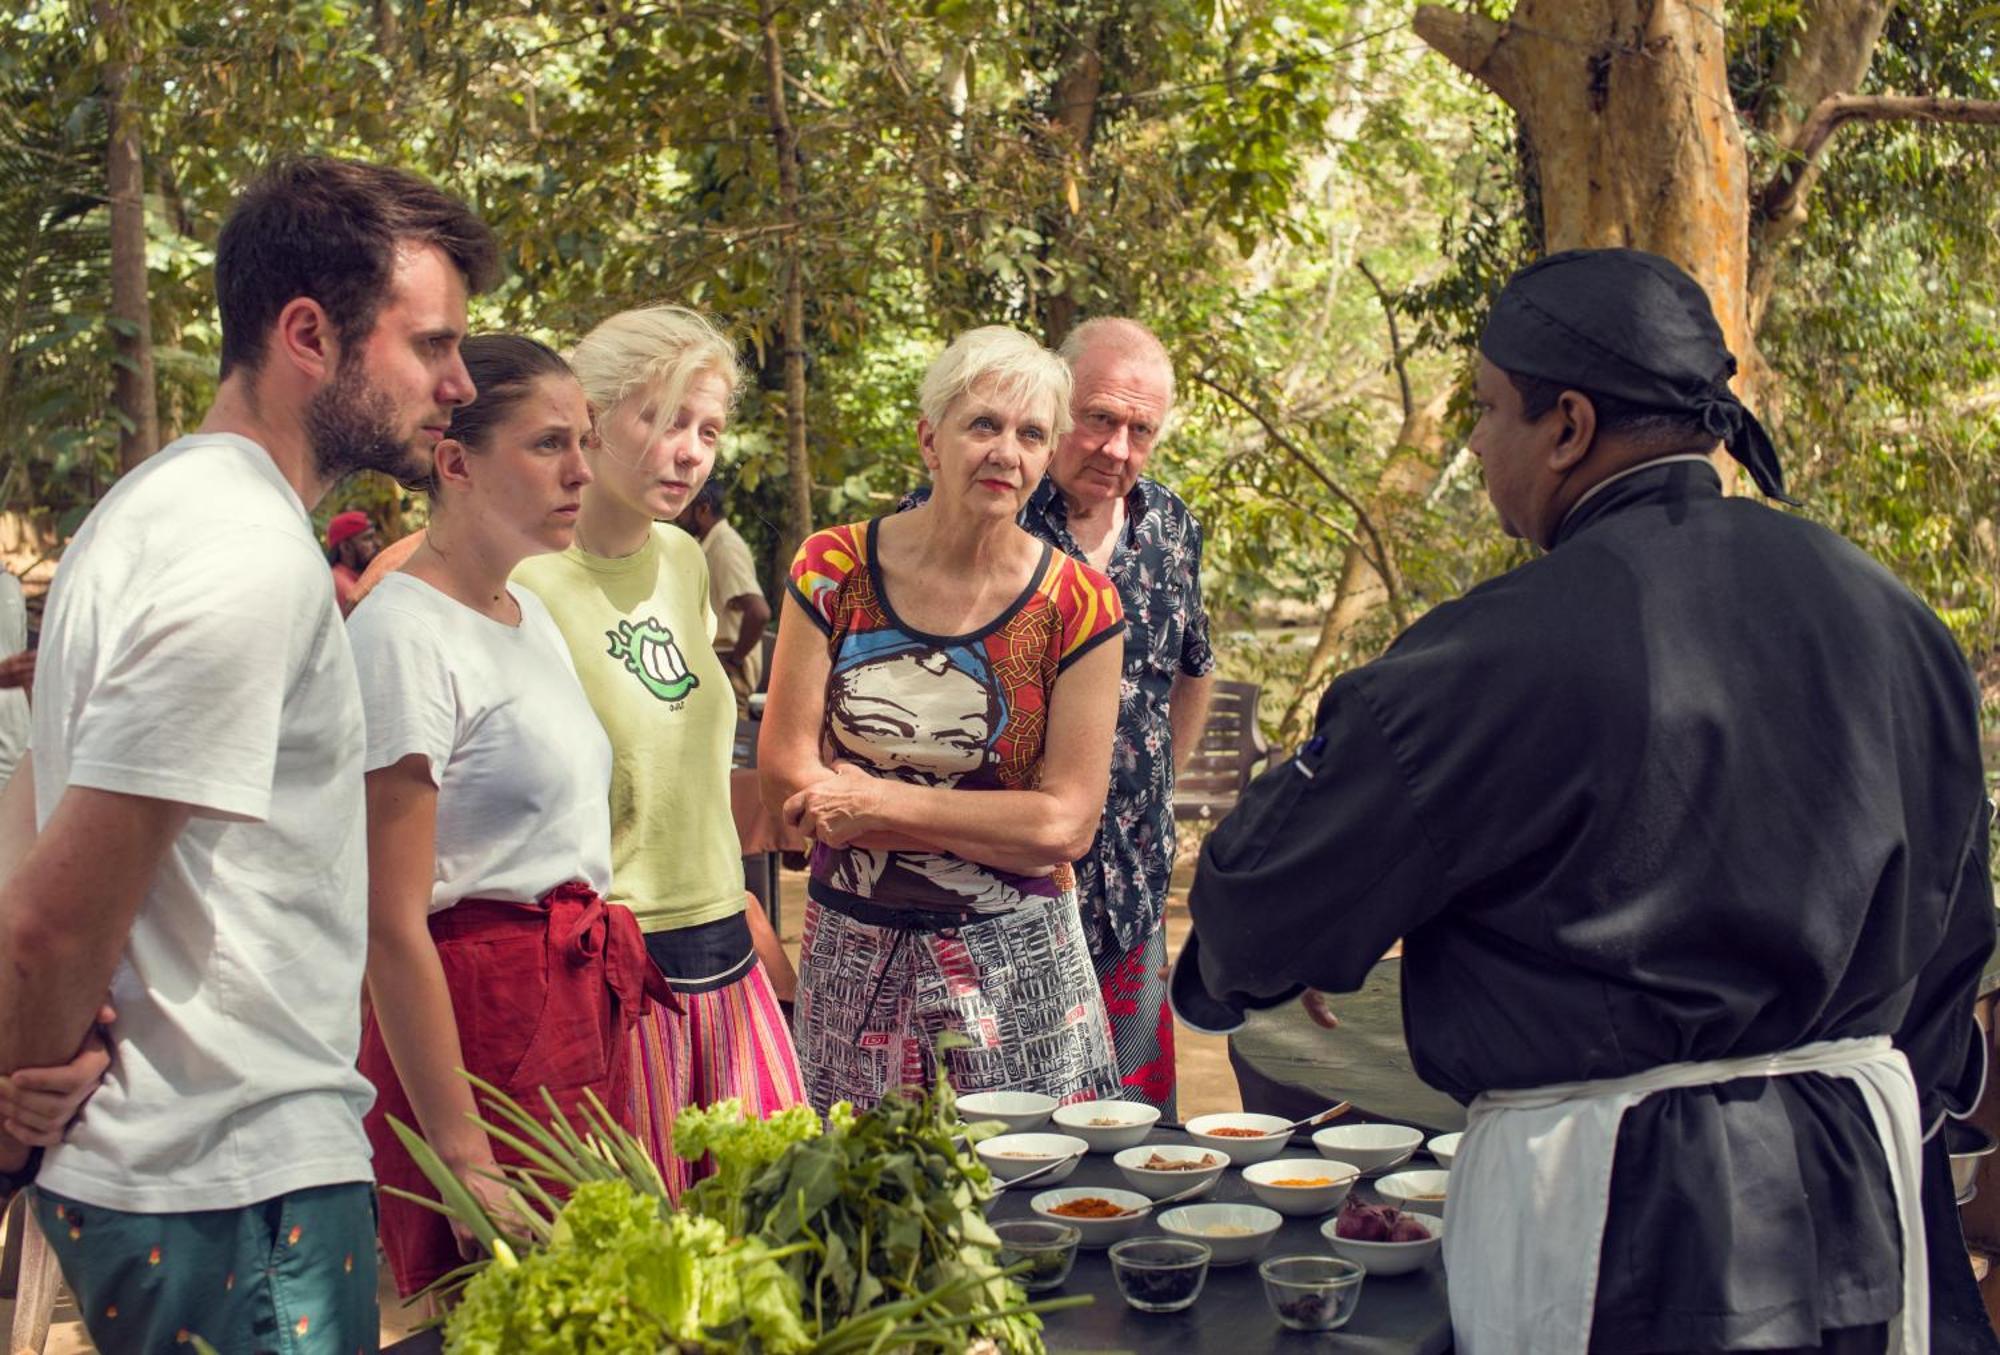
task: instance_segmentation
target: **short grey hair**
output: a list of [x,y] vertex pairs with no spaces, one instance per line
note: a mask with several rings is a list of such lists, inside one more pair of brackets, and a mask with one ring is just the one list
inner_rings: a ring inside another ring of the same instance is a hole
[[1049,436],[1059,438],[1072,427],[1071,403],[1073,380],[1068,363],[1029,336],[1010,327],[992,325],[960,333],[928,369],[920,386],[919,399],[924,420],[938,427],[951,404],[978,384],[989,384],[998,398],[1022,404],[1046,401],[1050,408]]
[[1139,357],[1156,361],[1167,378],[1167,407],[1162,420],[1162,437],[1170,424],[1175,398],[1174,368],[1169,353],[1157,336],[1145,324],[1126,317],[1104,316],[1087,320],[1071,329],[1061,343],[1059,354],[1072,369],[1093,348],[1107,349],[1119,356]]

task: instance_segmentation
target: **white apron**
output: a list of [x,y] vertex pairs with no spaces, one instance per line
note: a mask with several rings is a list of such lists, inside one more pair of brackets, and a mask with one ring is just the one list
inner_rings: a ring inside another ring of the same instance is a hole
[[1584,1355],[1588,1348],[1617,1137],[1625,1112],[1655,1092],[1715,1084],[1745,1077],[1821,1073],[1845,1079],[1858,1089],[1884,1151],[1901,1227],[1904,1274],[1902,1315],[1891,1327],[1890,1355],[1928,1355],[1928,1293],[1925,1239],[1919,1199],[1921,1134],[1917,1092],[1906,1061],[1886,1036],[1816,1043],[1776,1054],[1663,1066],[1629,1077],[1482,1094],[1471,1105],[1467,1130],[1454,1158],[1443,1245],[1456,1349],[1463,1355]]

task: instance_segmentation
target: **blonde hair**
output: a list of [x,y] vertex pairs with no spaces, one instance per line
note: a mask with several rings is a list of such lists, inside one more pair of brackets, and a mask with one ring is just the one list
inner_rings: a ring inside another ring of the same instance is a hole
[[734,407],[743,374],[733,345],[708,318],[684,306],[661,304],[622,311],[599,323],[566,355],[598,420],[634,392],[656,393],[662,410],[657,420],[662,428],[672,423],[691,385],[703,376],[715,375],[725,383],[727,406]]
[[951,404],[976,385],[987,384],[997,399],[1025,405],[1043,399],[1051,405],[1049,436],[1060,438],[1072,425],[1070,406],[1073,384],[1069,367],[1062,359],[1027,335],[1009,327],[996,325],[973,329],[958,335],[928,369],[918,391],[923,418],[936,427]]

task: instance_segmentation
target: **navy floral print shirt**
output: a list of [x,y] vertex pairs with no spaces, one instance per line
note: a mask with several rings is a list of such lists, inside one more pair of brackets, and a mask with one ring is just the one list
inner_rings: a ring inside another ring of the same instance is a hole
[[[1090,852],[1075,863],[1079,900],[1094,954],[1128,950],[1144,942],[1161,923],[1176,847],[1169,698],[1175,676],[1204,677],[1216,667],[1198,579],[1204,538],[1199,522],[1181,498],[1156,481],[1140,478],[1126,498],[1126,526],[1105,571],[1118,590],[1126,618],[1120,701],[1106,810]],[[1067,504],[1053,480],[1045,477],[1020,516],[1023,528],[1082,562],[1087,554],[1068,530]],[[929,498],[927,486],[904,497],[905,510]]]

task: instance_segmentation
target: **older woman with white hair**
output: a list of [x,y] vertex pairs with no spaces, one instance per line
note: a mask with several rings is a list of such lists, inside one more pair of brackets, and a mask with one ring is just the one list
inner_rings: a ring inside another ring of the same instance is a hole
[[651,1009],[634,1034],[631,1053],[636,1124],[675,1199],[700,1169],[675,1155],[671,1123],[680,1109],[735,1097],[756,1117],[802,1100],[796,1054],[761,952],[782,967],[785,958],[759,908],[746,908],[741,849],[730,810],[729,777],[736,716],[734,694],[714,648],[707,565],[698,542],[668,523],[683,511],[710,475],[740,378],[734,348],[703,316],[679,306],[653,306],[615,314],[588,333],[569,356],[594,421],[584,449],[594,480],[583,489],[572,548],[525,562],[514,578],[541,597],[562,632],[592,707],[611,738],[611,899],[635,913],[651,956],[683,1010]]
[[809,1098],[821,1109],[840,1099],[863,1106],[934,1077],[939,1059],[956,1090],[1035,1090],[1069,1101],[1113,1095],[1118,1085],[1106,1016],[1079,919],[1071,863],[1091,844],[1105,800],[1119,687],[1121,606],[1105,576],[1028,535],[1015,521],[1070,421],[1071,373],[1059,357],[1012,329],[990,326],[960,335],[926,373],[916,434],[934,491],[922,508],[814,533],[792,563],[758,759],[766,803],[814,841],[794,1031]]

